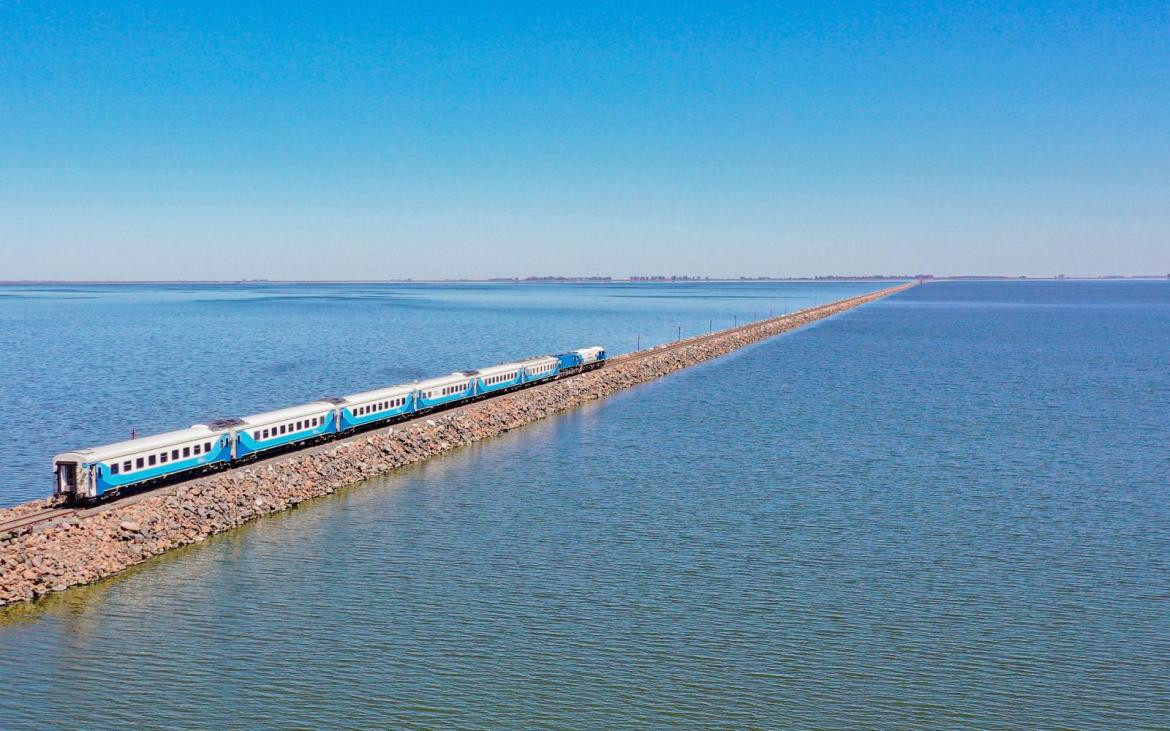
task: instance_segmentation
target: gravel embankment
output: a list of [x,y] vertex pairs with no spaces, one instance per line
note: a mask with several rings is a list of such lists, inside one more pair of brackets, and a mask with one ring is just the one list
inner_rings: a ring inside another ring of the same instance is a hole
[[[447,413],[247,467],[224,472],[37,526],[24,534],[0,536],[0,604],[24,601],[75,585],[95,582],[171,549],[196,542],[263,516],[439,454],[525,425],[549,415],[591,401],[904,289],[906,285],[875,292],[865,298],[762,322],[752,327],[634,359],[613,361],[604,368],[547,385],[502,396]],[[34,501],[0,511],[0,520],[26,514],[44,506],[46,501]]]

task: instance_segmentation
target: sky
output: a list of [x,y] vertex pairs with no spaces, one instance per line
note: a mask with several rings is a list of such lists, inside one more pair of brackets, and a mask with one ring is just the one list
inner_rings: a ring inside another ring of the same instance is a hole
[[886,273],[1070,275],[1170,273],[1170,4],[1163,2],[893,3],[835,2],[499,3],[45,3],[0,1],[0,279],[361,279],[660,274],[783,276]]

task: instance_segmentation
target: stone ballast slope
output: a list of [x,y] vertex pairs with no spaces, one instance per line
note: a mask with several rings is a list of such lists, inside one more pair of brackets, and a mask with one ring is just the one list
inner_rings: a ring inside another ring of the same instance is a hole
[[[0,538],[0,604],[24,601],[76,585],[95,582],[178,546],[195,543],[264,515],[288,509],[304,501],[333,493],[338,489],[426,459],[440,453],[506,432],[550,415],[608,395],[913,286],[907,284],[682,343],[681,347],[662,346],[630,357],[613,359],[605,368],[460,408],[257,464],[220,473],[38,525],[31,532]],[[16,517],[44,506],[44,501],[35,501],[0,512],[0,518]]]

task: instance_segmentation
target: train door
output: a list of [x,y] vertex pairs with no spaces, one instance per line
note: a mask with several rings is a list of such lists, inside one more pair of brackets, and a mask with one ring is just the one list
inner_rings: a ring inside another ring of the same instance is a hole
[[65,462],[56,464],[56,494],[73,494],[76,490],[77,467],[76,463]]

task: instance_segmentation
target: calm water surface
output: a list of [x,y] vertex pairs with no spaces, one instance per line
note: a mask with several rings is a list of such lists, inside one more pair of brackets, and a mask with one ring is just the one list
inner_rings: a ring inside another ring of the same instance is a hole
[[5,728],[279,727],[528,728],[1166,728],[1170,717],[1170,426],[1170,283],[940,283],[928,285],[589,406],[171,554],[113,580],[0,612],[0,706]]
[[35,439],[20,429],[0,429],[0,506],[40,497],[52,492],[51,456],[60,452],[127,439],[131,433],[156,433],[224,417],[232,417],[540,354],[602,344],[615,354],[701,332],[878,289],[878,283],[735,283],[725,284],[450,284],[294,285],[264,284],[140,286],[0,286],[0,424],[22,424],[35,418]]

